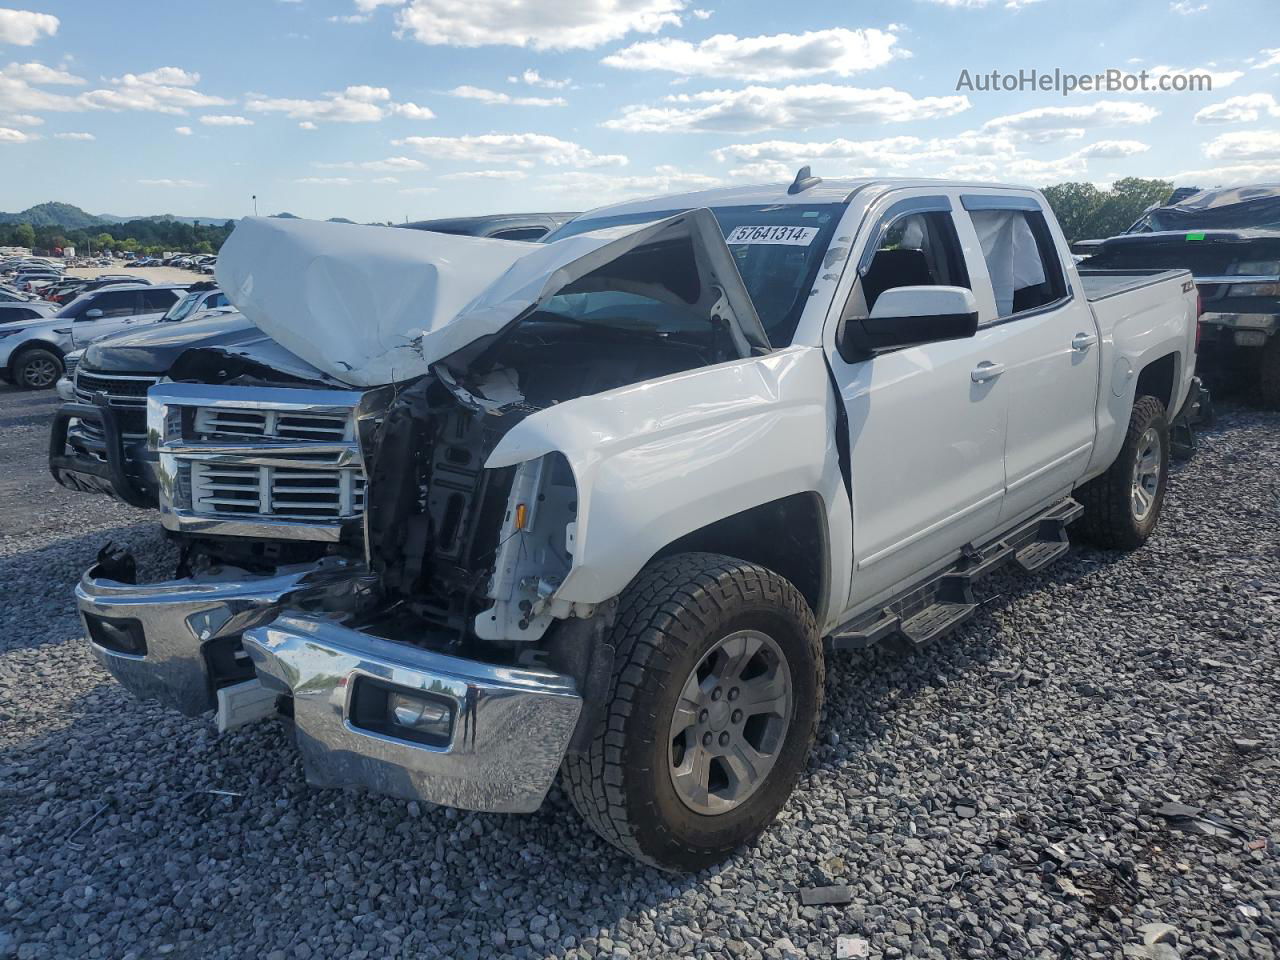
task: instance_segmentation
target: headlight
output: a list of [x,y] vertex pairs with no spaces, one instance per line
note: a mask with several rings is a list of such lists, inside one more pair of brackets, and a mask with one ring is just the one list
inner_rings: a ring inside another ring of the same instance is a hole
[[1235,297],[1280,297],[1280,283],[1259,283],[1257,284],[1234,284],[1229,287],[1228,296]]

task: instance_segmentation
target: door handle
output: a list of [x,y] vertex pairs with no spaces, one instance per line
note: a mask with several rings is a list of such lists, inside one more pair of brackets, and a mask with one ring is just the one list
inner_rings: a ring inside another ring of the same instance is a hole
[[1075,335],[1071,342],[1072,350],[1078,352],[1085,352],[1092,346],[1097,343],[1098,339],[1097,335],[1082,332]]
[[982,383],[997,378],[1005,371],[1004,364],[986,361],[982,361],[971,373],[971,378],[974,383]]

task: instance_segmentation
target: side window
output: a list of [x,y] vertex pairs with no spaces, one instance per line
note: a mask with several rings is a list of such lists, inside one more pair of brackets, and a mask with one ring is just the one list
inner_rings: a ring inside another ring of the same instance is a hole
[[165,312],[174,304],[176,298],[173,291],[165,290],[148,290],[142,292],[142,313]]
[[962,251],[951,214],[943,211],[904,214],[883,227],[872,258],[861,271],[861,276],[846,308],[845,317],[869,315],[879,297],[888,289],[907,286],[955,286],[971,288]]
[[549,231],[544,227],[525,227],[499,231],[489,234],[490,238],[532,242],[540,239]]
[[1050,231],[1042,213],[1037,210],[971,210],[973,225],[980,241],[993,289],[998,318],[1007,318],[1054,303],[1066,296],[1065,277]]
[[136,313],[137,294],[133,291],[117,291],[98,294],[88,303],[81,312],[81,317],[89,310],[97,309],[102,311],[103,317],[107,318],[129,316]]
[[207,309],[226,307],[230,305],[228,300],[224,293],[219,292],[210,296],[206,301],[204,306]]

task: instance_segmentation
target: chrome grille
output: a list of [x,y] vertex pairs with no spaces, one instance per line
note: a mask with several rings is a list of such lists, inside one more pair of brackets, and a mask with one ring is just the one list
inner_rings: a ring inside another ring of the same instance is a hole
[[166,383],[149,392],[148,425],[158,441],[161,519],[165,527],[231,535],[336,541],[349,524],[360,519],[365,505],[365,478],[356,429],[356,413],[364,394],[352,391]]
[[145,409],[148,389],[160,381],[158,376],[137,376],[93,373],[80,368],[75,371],[74,386],[77,399],[83,402],[92,403],[97,395],[105,393],[111,406],[129,407]]
[[233,518],[254,517],[307,521],[339,521],[357,516],[363,511],[365,479],[362,473],[354,469],[330,469],[290,468],[275,466],[232,465],[193,461],[190,466],[190,493],[192,510],[201,515]]

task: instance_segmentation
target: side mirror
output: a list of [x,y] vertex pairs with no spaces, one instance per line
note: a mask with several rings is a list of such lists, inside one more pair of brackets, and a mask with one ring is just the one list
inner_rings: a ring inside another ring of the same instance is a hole
[[88,320],[94,320],[102,318],[104,314],[103,310],[97,308],[93,308],[88,310],[83,314],[82,318]]
[[852,318],[842,321],[838,341],[841,354],[847,360],[865,359],[880,352],[928,343],[973,337],[978,329],[978,309],[972,292],[966,288],[951,286],[906,286],[887,289],[878,297],[869,317],[861,320]]

